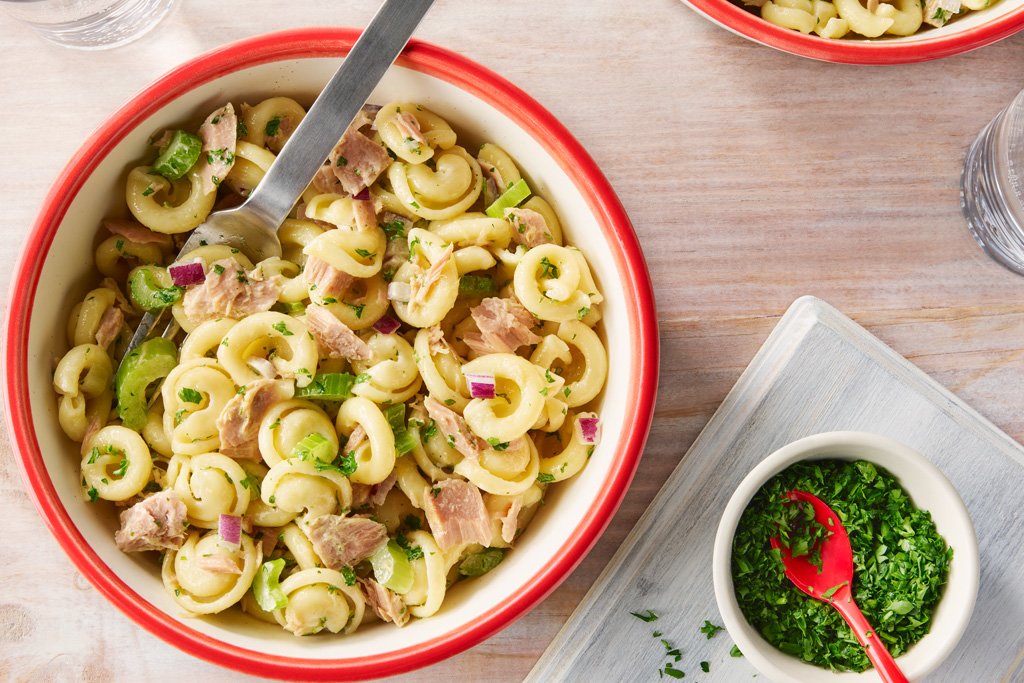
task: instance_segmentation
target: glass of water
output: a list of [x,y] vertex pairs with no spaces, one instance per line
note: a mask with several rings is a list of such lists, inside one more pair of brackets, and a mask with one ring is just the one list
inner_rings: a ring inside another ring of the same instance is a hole
[[1024,90],[985,127],[968,150],[961,178],[961,207],[971,232],[977,242],[990,256],[1014,272],[1024,275]]
[[31,26],[44,38],[66,47],[89,50],[112,48],[135,40],[153,28],[169,12],[175,0],[0,0],[0,8],[10,15]]

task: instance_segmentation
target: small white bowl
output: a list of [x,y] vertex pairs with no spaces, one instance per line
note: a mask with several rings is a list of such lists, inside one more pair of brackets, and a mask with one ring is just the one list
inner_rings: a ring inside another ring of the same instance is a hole
[[796,462],[821,459],[866,460],[884,468],[896,477],[917,508],[929,511],[938,531],[954,551],[945,591],[935,610],[930,632],[895,661],[911,681],[922,679],[937,668],[956,646],[968,624],[976,601],[979,582],[979,556],[975,532],[968,512],[959,495],[945,476],[919,453],[896,441],[873,434],[858,432],[830,432],[807,437],[786,445],[765,458],[742,481],[725,508],[716,536],[713,558],[713,577],[717,603],[728,632],[743,654],[757,669],[777,683],[797,683],[879,681],[876,671],[836,673],[810,664],[778,650],[770,644],[747,622],[736,600],[732,576],[731,559],[734,534],[742,513],[758,490],[772,477]]

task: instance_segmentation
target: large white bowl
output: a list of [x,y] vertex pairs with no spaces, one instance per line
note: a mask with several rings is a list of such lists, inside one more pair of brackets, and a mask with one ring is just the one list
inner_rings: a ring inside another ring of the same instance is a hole
[[381,103],[397,99],[420,102],[448,120],[473,143],[495,141],[517,159],[537,191],[550,200],[563,220],[567,239],[585,252],[606,299],[603,309],[610,362],[608,381],[599,406],[605,437],[581,475],[552,489],[553,494],[506,560],[488,575],[452,588],[439,614],[398,629],[388,625],[371,625],[348,637],[297,637],[234,611],[207,618],[188,618],[165,592],[153,557],[119,553],[111,539],[117,523],[113,506],[87,504],[80,489],[77,447],[61,435],[52,388],[52,359],[65,352],[64,332],[70,308],[97,280],[92,257],[100,219],[123,206],[124,171],[145,152],[148,136],[226,102],[253,101],[274,94],[289,94],[310,101],[329,79],[359,33],[351,29],[300,29],[249,39],[198,57],[160,79],[119,110],[86,142],[55,183],[25,249],[13,281],[4,351],[4,381],[7,415],[27,486],[48,526],[81,572],[118,607],[142,626],[188,652],[226,666],[266,676],[331,680],[381,676],[429,664],[478,643],[542,600],[577,565],[610,521],[633,476],[649,429],[657,383],[657,327],[649,279],[634,232],[610,186],[582,147],[547,111],[517,88],[488,70],[443,49],[413,41],[370,99]]
[[769,479],[796,462],[821,459],[866,460],[886,469],[895,476],[917,507],[929,511],[938,531],[954,551],[946,589],[934,613],[930,632],[895,661],[911,681],[920,680],[936,669],[956,646],[968,624],[976,601],[979,582],[979,555],[973,524],[959,495],[944,475],[918,452],[894,440],[874,434],[858,432],[832,432],[806,437],[777,450],[762,461],[744,478],[726,506],[716,535],[713,559],[713,577],[717,603],[727,630],[745,657],[760,671],[777,683],[855,683],[881,680],[876,671],[834,673],[779,651],[765,640],[746,620],[737,602],[733,585],[731,563],[733,539],[740,517],[755,494]]

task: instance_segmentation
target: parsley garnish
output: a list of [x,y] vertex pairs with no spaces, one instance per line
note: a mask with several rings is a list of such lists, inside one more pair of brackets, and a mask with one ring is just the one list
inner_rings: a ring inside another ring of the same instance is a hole
[[659,618],[657,614],[650,610],[646,610],[644,613],[634,612],[630,612],[631,615],[645,622],[650,622],[655,621]]
[[355,253],[363,258],[375,258],[376,254],[375,252],[371,252],[365,249],[359,248],[355,249]]
[[363,311],[365,307],[365,304],[351,304],[346,302],[346,304],[353,309],[357,318],[361,318]]
[[541,270],[541,276],[549,278],[558,278],[560,273],[558,267],[550,261],[546,256],[540,259]]
[[581,307],[577,312],[577,320],[583,320],[590,312],[590,307]]
[[730,657],[743,657],[742,653],[736,645],[734,644],[730,650]]
[[225,270],[224,266],[223,266],[219,264],[215,264],[213,267],[213,271],[218,275],[223,274]]
[[[943,594],[953,553],[936,529],[929,513],[916,508],[893,475],[866,461],[819,460],[797,463],[772,478],[756,493],[741,518],[733,541],[732,570],[739,605],[750,625],[782,652],[797,653],[804,661],[837,671],[864,671],[871,665],[862,647],[850,644],[848,627],[838,613],[828,605],[804,595],[785,578],[780,552],[771,550],[770,539],[776,537],[795,554],[809,555],[813,563],[820,552],[820,542],[832,532],[812,519],[814,514],[789,500],[788,491],[803,490],[824,499],[842,519],[849,536],[857,572],[853,597],[895,658],[901,655],[929,631],[935,607]],[[825,586],[816,587],[830,597],[841,587]]]
[[348,161],[344,156],[339,155],[337,158],[336,162],[336,166],[339,167],[343,167],[347,165]]
[[347,586],[351,586],[355,585],[356,581],[356,575],[354,571],[351,567],[346,565],[342,567],[341,572]]
[[90,502],[95,502],[98,498],[98,490],[94,487],[90,487],[87,492]]
[[547,473],[539,473],[536,480],[540,483],[551,483],[555,481],[554,475]]
[[506,450],[510,446],[509,442],[502,442],[498,439],[494,437],[491,437],[486,440],[495,451],[502,451]]
[[707,639],[710,639],[716,635],[719,631],[723,630],[724,627],[716,625],[706,619],[703,625],[699,629],[701,633],[705,634]]
[[178,396],[181,401],[194,404],[198,404],[202,402],[202,394],[198,391],[192,388],[184,387],[178,391]]
[[283,321],[271,325],[273,328],[284,336],[293,336],[293,333],[291,332]]
[[275,116],[268,121],[265,127],[265,132],[266,136],[271,137],[276,136],[279,132],[281,121],[281,117]]

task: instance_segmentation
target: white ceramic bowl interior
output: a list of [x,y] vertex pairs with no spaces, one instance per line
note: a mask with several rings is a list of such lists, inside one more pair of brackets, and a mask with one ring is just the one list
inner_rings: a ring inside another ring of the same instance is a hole
[[713,560],[713,576],[717,603],[727,630],[743,654],[761,672],[777,683],[831,683],[881,680],[875,671],[836,673],[804,662],[780,651],[763,639],[744,617],[735,598],[731,567],[732,544],[736,527],[749,502],[762,485],[778,473],[798,461],[827,459],[866,460],[886,469],[895,476],[918,508],[929,511],[937,529],[954,551],[945,593],[936,608],[930,632],[895,661],[911,681],[920,680],[936,669],[957,644],[969,622],[977,596],[979,579],[979,555],[973,524],[960,496],[943,474],[920,454],[899,442],[873,434],[857,432],[832,432],[807,437],[787,445],[768,456],[743,479],[725,509],[716,535]]
[[[31,410],[41,451],[56,491],[86,541],[117,576],[158,610],[166,612],[190,629],[244,648],[298,658],[350,658],[388,652],[423,643],[473,623],[523,587],[573,535],[605,488],[619,435],[632,430],[626,398],[633,381],[628,360],[635,356],[635,341],[626,333],[606,335],[609,357],[627,361],[611,363],[600,410],[605,438],[582,473],[570,482],[552,488],[550,498],[502,564],[486,576],[454,586],[438,614],[397,629],[390,625],[370,625],[345,638],[299,638],[233,610],[212,617],[190,618],[168,596],[161,583],[158,565],[153,554],[123,554],[112,543],[117,524],[114,506],[89,504],[82,496],[77,448],[61,434],[52,389],[52,360],[66,352],[65,331],[71,306],[100,281],[91,257],[102,217],[122,212],[125,171],[147,152],[147,137],[174,124],[199,123],[207,113],[227,100],[255,102],[270,95],[292,95],[309,104],[340,63],[334,57],[271,62],[234,72],[192,90],[144,121],[98,166],[72,204],[47,255],[30,324],[28,376],[32,391]],[[613,247],[601,232],[583,195],[547,151],[508,117],[484,101],[444,81],[409,68],[392,67],[369,101],[383,103],[398,99],[421,103],[446,118],[460,135],[460,143],[473,151],[483,140],[498,143],[516,159],[535,190],[550,201],[562,219],[567,241],[582,248],[606,299],[602,306],[605,330],[628,330],[626,288],[620,286]]]

